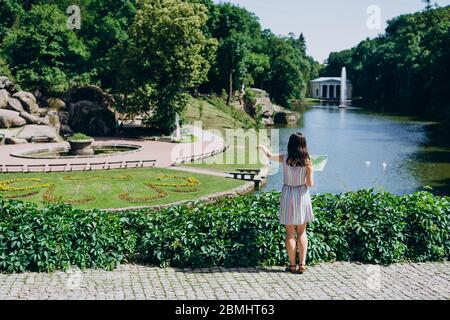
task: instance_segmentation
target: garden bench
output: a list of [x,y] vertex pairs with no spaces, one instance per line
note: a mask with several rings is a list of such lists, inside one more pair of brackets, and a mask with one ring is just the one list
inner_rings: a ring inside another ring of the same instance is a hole
[[238,172],[247,173],[255,173],[256,175],[260,174],[261,170],[262,169],[237,169]]
[[37,165],[27,165],[27,172],[45,172],[46,168],[46,165],[44,164],[39,164]]
[[253,173],[243,172],[228,172],[228,174],[232,175],[234,180],[235,179],[249,181],[254,181],[254,179],[257,174]]

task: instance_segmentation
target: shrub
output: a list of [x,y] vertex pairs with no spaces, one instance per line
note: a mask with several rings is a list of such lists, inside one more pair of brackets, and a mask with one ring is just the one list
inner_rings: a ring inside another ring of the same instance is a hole
[[[48,271],[76,265],[81,267],[112,268],[136,253],[146,262],[153,265],[180,267],[207,267],[211,266],[240,267],[275,265],[284,265],[287,260],[284,245],[284,227],[278,224],[279,192],[270,192],[223,200],[219,203],[209,205],[194,203],[190,206],[177,206],[155,212],[141,210],[125,212],[119,215],[95,210],[89,211],[77,210],[68,205],[50,206],[41,209],[32,204],[10,200],[0,200],[0,271],[13,272],[30,271]],[[308,226],[309,246],[308,263],[313,263],[338,260],[388,264],[403,261],[437,261],[448,260],[450,256],[450,202],[448,197],[437,197],[426,191],[400,196],[387,193],[375,193],[370,189],[336,195],[326,194],[313,196],[315,221]]]
[[[449,233],[450,204],[448,198],[434,196],[428,192],[420,192],[413,195],[400,196],[387,193],[375,193],[371,189],[337,195],[325,194],[312,197],[316,220],[308,226],[309,244],[308,263],[340,260],[387,264],[403,261],[436,261],[448,259],[450,250]],[[173,207],[142,218],[142,213],[129,213],[128,217],[135,221],[131,225],[140,225],[141,236],[138,250],[148,263],[164,266],[191,267],[203,267],[215,265],[234,266],[281,265],[286,264],[286,256],[284,246],[284,228],[278,224],[279,194],[273,192],[225,200],[221,204],[211,205],[196,204],[193,209],[182,207]]]
[[450,254],[450,218],[449,211],[450,203],[448,197],[435,197],[428,192],[418,192],[418,193],[403,196],[401,200],[407,208],[407,219],[408,223],[405,231],[406,243],[408,247],[407,252],[407,258],[417,261],[438,261],[449,258]]
[[89,140],[93,138],[83,133],[74,133],[70,138],[70,140],[76,141],[85,140]]
[[121,229],[120,217],[115,215],[95,210],[91,211],[78,210],[66,205],[49,206],[42,209],[38,208],[35,204],[10,200],[8,201],[0,199],[0,271],[13,272],[36,271],[52,271],[56,269],[66,269],[73,265],[83,268],[100,268],[111,269],[120,263],[125,262],[128,255],[134,252],[136,239],[134,234]]
[[257,198],[253,196],[240,198],[236,200],[227,200],[219,205],[210,205],[196,204],[192,210],[185,207],[174,207],[160,211],[142,218],[142,214],[138,212],[129,213],[130,225],[139,228],[135,231],[141,234],[138,250],[148,263],[164,266],[175,266],[179,267],[223,265],[227,267],[238,266],[271,265],[279,263],[284,256],[283,252],[284,240],[282,229],[274,215],[278,205],[275,194],[267,194],[263,197]]

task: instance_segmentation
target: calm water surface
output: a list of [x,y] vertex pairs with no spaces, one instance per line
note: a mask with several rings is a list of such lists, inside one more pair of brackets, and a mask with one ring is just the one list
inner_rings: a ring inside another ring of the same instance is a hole
[[[297,125],[291,126],[278,127],[280,134],[280,151],[285,152],[289,136],[296,131],[300,131],[306,135],[310,153],[316,155],[323,154],[328,156],[328,162],[323,172],[316,172],[315,177],[316,186],[310,191],[313,193],[336,193],[367,188],[374,188],[400,194],[413,192],[421,189],[425,186],[432,186],[435,193],[450,195],[450,147],[446,138],[433,136],[429,129],[430,123],[415,121],[406,117],[390,116],[354,108],[342,109],[332,106],[314,106],[301,109],[302,116]],[[280,190],[282,186],[282,177],[277,164],[272,164],[272,174],[264,191],[273,190]]]

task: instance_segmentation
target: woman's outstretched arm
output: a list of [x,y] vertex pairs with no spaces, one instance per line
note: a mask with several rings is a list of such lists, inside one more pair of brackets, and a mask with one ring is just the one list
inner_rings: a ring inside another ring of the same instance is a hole
[[310,160],[307,167],[306,180],[306,185],[309,187],[313,187],[314,185],[313,169],[313,165],[311,160]]
[[267,157],[271,160],[276,161],[281,163],[283,161],[282,156],[281,154],[275,154],[275,155],[269,150],[264,146],[263,145],[259,145],[258,144],[257,149],[261,149]]

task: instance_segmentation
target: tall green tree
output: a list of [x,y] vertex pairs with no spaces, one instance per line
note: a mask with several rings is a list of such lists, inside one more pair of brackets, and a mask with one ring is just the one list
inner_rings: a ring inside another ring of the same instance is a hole
[[83,24],[80,33],[87,45],[91,54],[88,65],[96,72],[98,80],[105,89],[109,89],[114,86],[115,74],[117,71],[117,67],[121,63],[115,65],[109,61],[110,56],[110,52],[117,44],[126,42],[128,38],[128,30],[134,19],[136,12],[136,0],[123,0],[119,1],[101,0],[89,0],[83,12]]
[[[141,0],[135,19],[129,31],[129,41],[126,41],[118,52],[124,54],[123,59],[127,61],[125,65],[129,70],[120,74],[127,76],[133,87],[129,87],[124,93],[129,97],[125,103],[135,110],[139,110],[147,114],[147,122],[159,128],[163,133],[168,134],[172,132],[175,126],[174,122],[176,113],[180,113],[186,107],[188,93],[206,79],[209,67],[210,55],[214,54],[216,42],[206,37],[202,31],[208,19],[206,7],[202,4],[192,3],[180,0]],[[122,83],[127,82],[123,78]]]
[[342,69],[342,67],[346,67],[348,74],[349,78],[351,78],[352,62],[353,49],[349,49],[338,52],[332,52],[329,56],[325,63],[325,67],[321,71],[320,76],[336,77],[340,77]]
[[442,8],[432,8],[428,4],[424,11],[412,14],[402,15],[389,21],[385,34],[371,40],[368,39],[362,42],[352,50],[351,62],[353,77],[354,95],[359,98],[362,105],[391,112],[398,112],[430,118],[450,121],[450,91],[447,86],[450,81],[449,55],[450,39],[450,6]]
[[24,16],[19,26],[11,31],[3,41],[2,52],[10,67],[12,72],[16,79],[24,88],[32,90],[36,89],[51,93],[62,92],[77,82],[89,81],[88,74],[83,72],[83,67],[89,56],[89,52],[81,39],[72,31],[67,28],[67,17],[56,5],[35,5]]
[[300,99],[304,96],[309,78],[308,63],[307,59],[302,54],[298,47],[294,45],[295,41],[292,37],[288,37],[284,38],[273,35],[271,32],[267,31],[264,36],[265,48],[265,52],[270,58],[270,69],[268,73],[265,87],[268,91],[275,102],[281,105],[288,107],[293,99]]
[[17,0],[2,0],[0,3],[0,44],[11,29],[11,28],[19,23],[20,17],[25,13],[19,1]]
[[248,73],[249,65],[249,54],[254,51],[255,44],[261,35],[261,28],[257,17],[253,14],[243,8],[227,3],[211,6],[209,10],[208,27],[208,34],[219,40],[219,47],[216,55],[211,62],[212,66],[208,79],[208,83],[201,87],[203,91],[214,91],[219,94],[224,89],[227,93],[227,103],[229,104],[234,92],[242,87],[250,78]]

